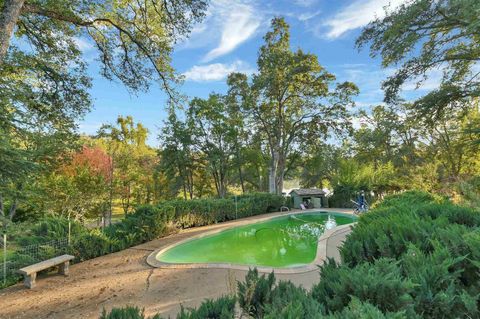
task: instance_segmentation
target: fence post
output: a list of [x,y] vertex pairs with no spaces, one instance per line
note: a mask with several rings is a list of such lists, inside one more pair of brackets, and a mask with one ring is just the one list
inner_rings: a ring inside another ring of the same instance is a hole
[[237,214],[238,208],[237,199],[237,195],[235,195],[235,216],[236,216],[235,220],[239,219],[238,218],[238,212]]
[[7,247],[7,235],[5,230],[4,229],[3,236],[3,285],[6,286],[6,277],[7,267],[6,263]]
[[70,247],[71,241],[71,224],[70,215],[69,213],[68,224],[68,244]]

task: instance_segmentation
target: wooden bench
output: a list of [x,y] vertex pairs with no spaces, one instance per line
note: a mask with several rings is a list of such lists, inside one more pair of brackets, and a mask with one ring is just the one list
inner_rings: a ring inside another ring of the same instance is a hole
[[68,276],[69,274],[69,265],[70,261],[74,259],[74,256],[68,255],[63,255],[53,258],[19,269],[20,270],[16,271],[24,276],[24,282],[25,286],[31,289],[35,287],[36,283],[35,282],[38,271],[39,272],[58,265],[59,267],[59,273]]

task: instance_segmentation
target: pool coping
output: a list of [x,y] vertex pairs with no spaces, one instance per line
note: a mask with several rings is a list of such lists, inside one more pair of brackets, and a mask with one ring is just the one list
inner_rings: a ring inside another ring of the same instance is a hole
[[330,237],[349,232],[356,223],[356,222],[344,225],[337,226],[334,228],[327,230],[320,236],[318,240],[316,257],[312,262],[306,265],[280,268],[276,267],[254,266],[230,263],[168,263],[157,260],[156,256],[176,246],[192,240],[212,235],[235,227],[247,225],[265,221],[280,217],[294,214],[315,213],[334,213],[348,215],[355,215],[351,212],[341,210],[323,209],[308,209],[308,210],[284,212],[277,215],[237,221],[213,230],[206,230],[202,233],[185,238],[159,249],[155,250],[147,256],[146,263],[155,268],[172,269],[230,269],[247,271],[255,267],[260,272],[265,273],[274,272],[280,274],[295,274],[308,272],[316,270],[327,260],[327,244]]

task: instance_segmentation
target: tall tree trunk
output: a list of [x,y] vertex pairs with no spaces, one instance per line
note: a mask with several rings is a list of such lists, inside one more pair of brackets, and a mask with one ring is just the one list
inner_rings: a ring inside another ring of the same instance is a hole
[[9,47],[11,37],[15,26],[17,22],[20,15],[21,10],[25,0],[4,0],[4,4],[1,9],[0,16],[0,63],[2,63],[6,55],[7,51]]
[[281,157],[281,153],[276,150],[272,151],[272,158],[270,163],[269,174],[269,192],[275,194],[281,194],[283,186],[284,165],[282,167],[282,162],[284,162]]
[[276,177],[275,184],[276,194],[281,195],[283,191],[284,177],[286,169],[286,159],[284,154],[280,153],[278,157],[278,160],[276,173]]
[[18,205],[18,200],[16,197],[15,199],[11,207],[10,206],[9,215],[9,219],[12,220],[13,220],[14,215],[15,216]]
[[272,154],[272,158],[270,163],[269,174],[269,192],[275,194],[281,195],[283,190],[283,186],[286,160],[285,156],[282,152],[274,151]]
[[190,199],[193,199],[194,186],[193,181],[194,183],[193,178],[193,171],[189,171],[188,176],[189,174],[189,193]]
[[276,175],[276,164],[277,162],[275,152],[272,152],[272,157],[270,162],[269,173],[269,181],[268,179],[269,187],[269,192],[272,193],[276,193],[275,185]]
[[182,182],[183,188],[184,199],[187,200],[187,196],[186,187],[185,180],[183,177],[183,184]]

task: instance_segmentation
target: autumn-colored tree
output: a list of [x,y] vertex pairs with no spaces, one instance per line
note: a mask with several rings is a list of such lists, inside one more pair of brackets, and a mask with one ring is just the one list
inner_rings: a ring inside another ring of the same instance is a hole
[[74,153],[68,158],[66,157],[63,164],[50,174],[46,175],[41,181],[42,187],[42,191],[37,199],[42,205],[44,211],[50,211],[54,213],[76,218],[81,220],[87,217],[93,217],[104,216],[107,211],[108,195],[110,180],[110,176],[111,158],[99,147],[83,145],[80,151]]

